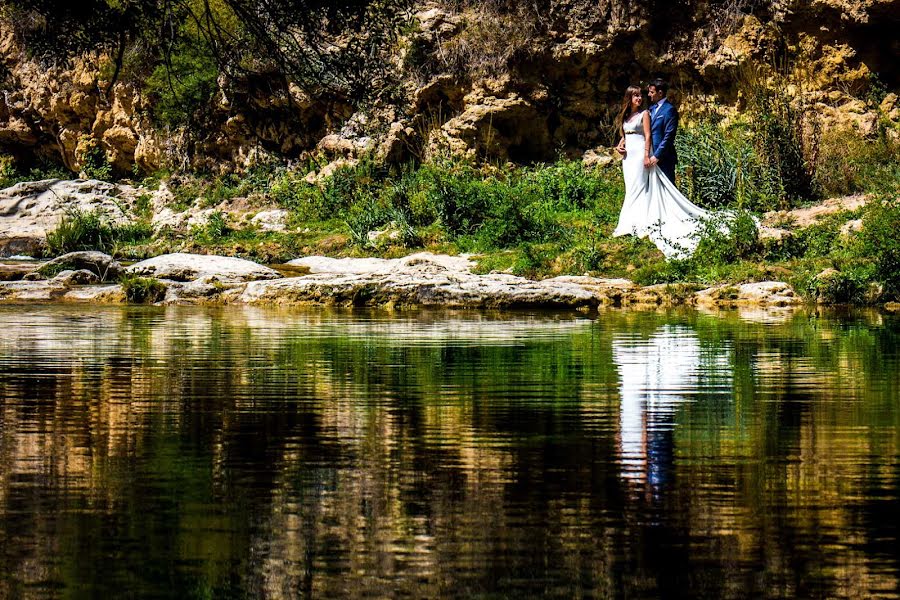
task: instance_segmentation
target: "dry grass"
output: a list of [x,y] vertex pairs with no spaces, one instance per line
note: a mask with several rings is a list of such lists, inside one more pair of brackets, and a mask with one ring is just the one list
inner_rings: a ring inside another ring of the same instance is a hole
[[540,19],[535,12],[536,8],[526,3],[508,2],[501,0],[487,0],[480,2],[472,0],[451,3],[448,7],[461,21],[460,31],[450,38],[439,42],[435,50],[435,58],[443,69],[463,78],[499,77],[507,73],[511,65],[517,60],[527,56],[540,33]]

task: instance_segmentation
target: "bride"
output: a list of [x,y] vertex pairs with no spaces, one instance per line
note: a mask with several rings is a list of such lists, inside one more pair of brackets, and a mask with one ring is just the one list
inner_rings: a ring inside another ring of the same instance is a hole
[[686,258],[692,254],[698,243],[696,232],[709,213],[689,201],[675,186],[656,164],[645,168],[645,159],[649,159],[651,152],[651,119],[648,111],[642,110],[643,98],[640,87],[631,85],[627,88],[620,117],[622,138],[616,149],[625,156],[622,165],[626,193],[617,226],[612,236],[633,235],[640,237],[649,237],[667,258]]

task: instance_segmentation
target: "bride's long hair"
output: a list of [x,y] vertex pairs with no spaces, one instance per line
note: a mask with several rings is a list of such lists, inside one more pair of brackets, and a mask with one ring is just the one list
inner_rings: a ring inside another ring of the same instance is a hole
[[626,88],[624,96],[623,105],[619,115],[616,121],[617,129],[621,135],[624,135],[624,123],[632,113],[631,106],[631,100],[634,93],[642,93],[641,87],[636,85],[631,85]]

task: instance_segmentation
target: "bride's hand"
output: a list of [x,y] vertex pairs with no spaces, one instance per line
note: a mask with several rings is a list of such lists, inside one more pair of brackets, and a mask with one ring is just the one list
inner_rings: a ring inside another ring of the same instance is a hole
[[625,144],[625,140],[623,137],[622,139],[616,147],[616,151],[620,154],[624,156],[626,153]]

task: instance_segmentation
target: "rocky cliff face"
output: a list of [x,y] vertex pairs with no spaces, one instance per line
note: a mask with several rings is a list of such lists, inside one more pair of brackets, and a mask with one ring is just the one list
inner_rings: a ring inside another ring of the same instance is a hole
[[[611,142],[613,116],[623,87],[632,82],[645,82],[657,74],[669,78],[687,104],[694,98],[715,95],[722,103],[737,104],[741,74],[750,66],[776,64],[803,83],[803,92],[819,102],[821,111],[865,130],[876,118],[858,98],[868,93],[875,74],[889,92],[900,86],[900,72],[895,59],[900,53],[900,0],[753,0],[625,3],[618,0],[538,0],[529,3],[492,0],[485,2],[431,2],[418,5],[413,26],[397,41],[394,88],[377,102],[359,106],[342,99],[317,97],[273,75],[272,80],[222,83],[204,131],[163,131],[149,118],[149,101],[134,84],[118,83],[106,93],[99,67],[102,57],[81,57],[51,68],[33,62],[7,26],[0,31],[0,71],[3,93],[0,97],[0,146],[5,152],[55,158],[77,173],[98,145],[117,171],[152,170],[164,165],[203,167],[249,163],[268,152],[293,158],[312,150],[340,159],[372,151],[388,161],[402,161],[444,150],[523,162],[553,158],[559,151],[574,154]],[[898,116],[891,96],[883,109]]]

